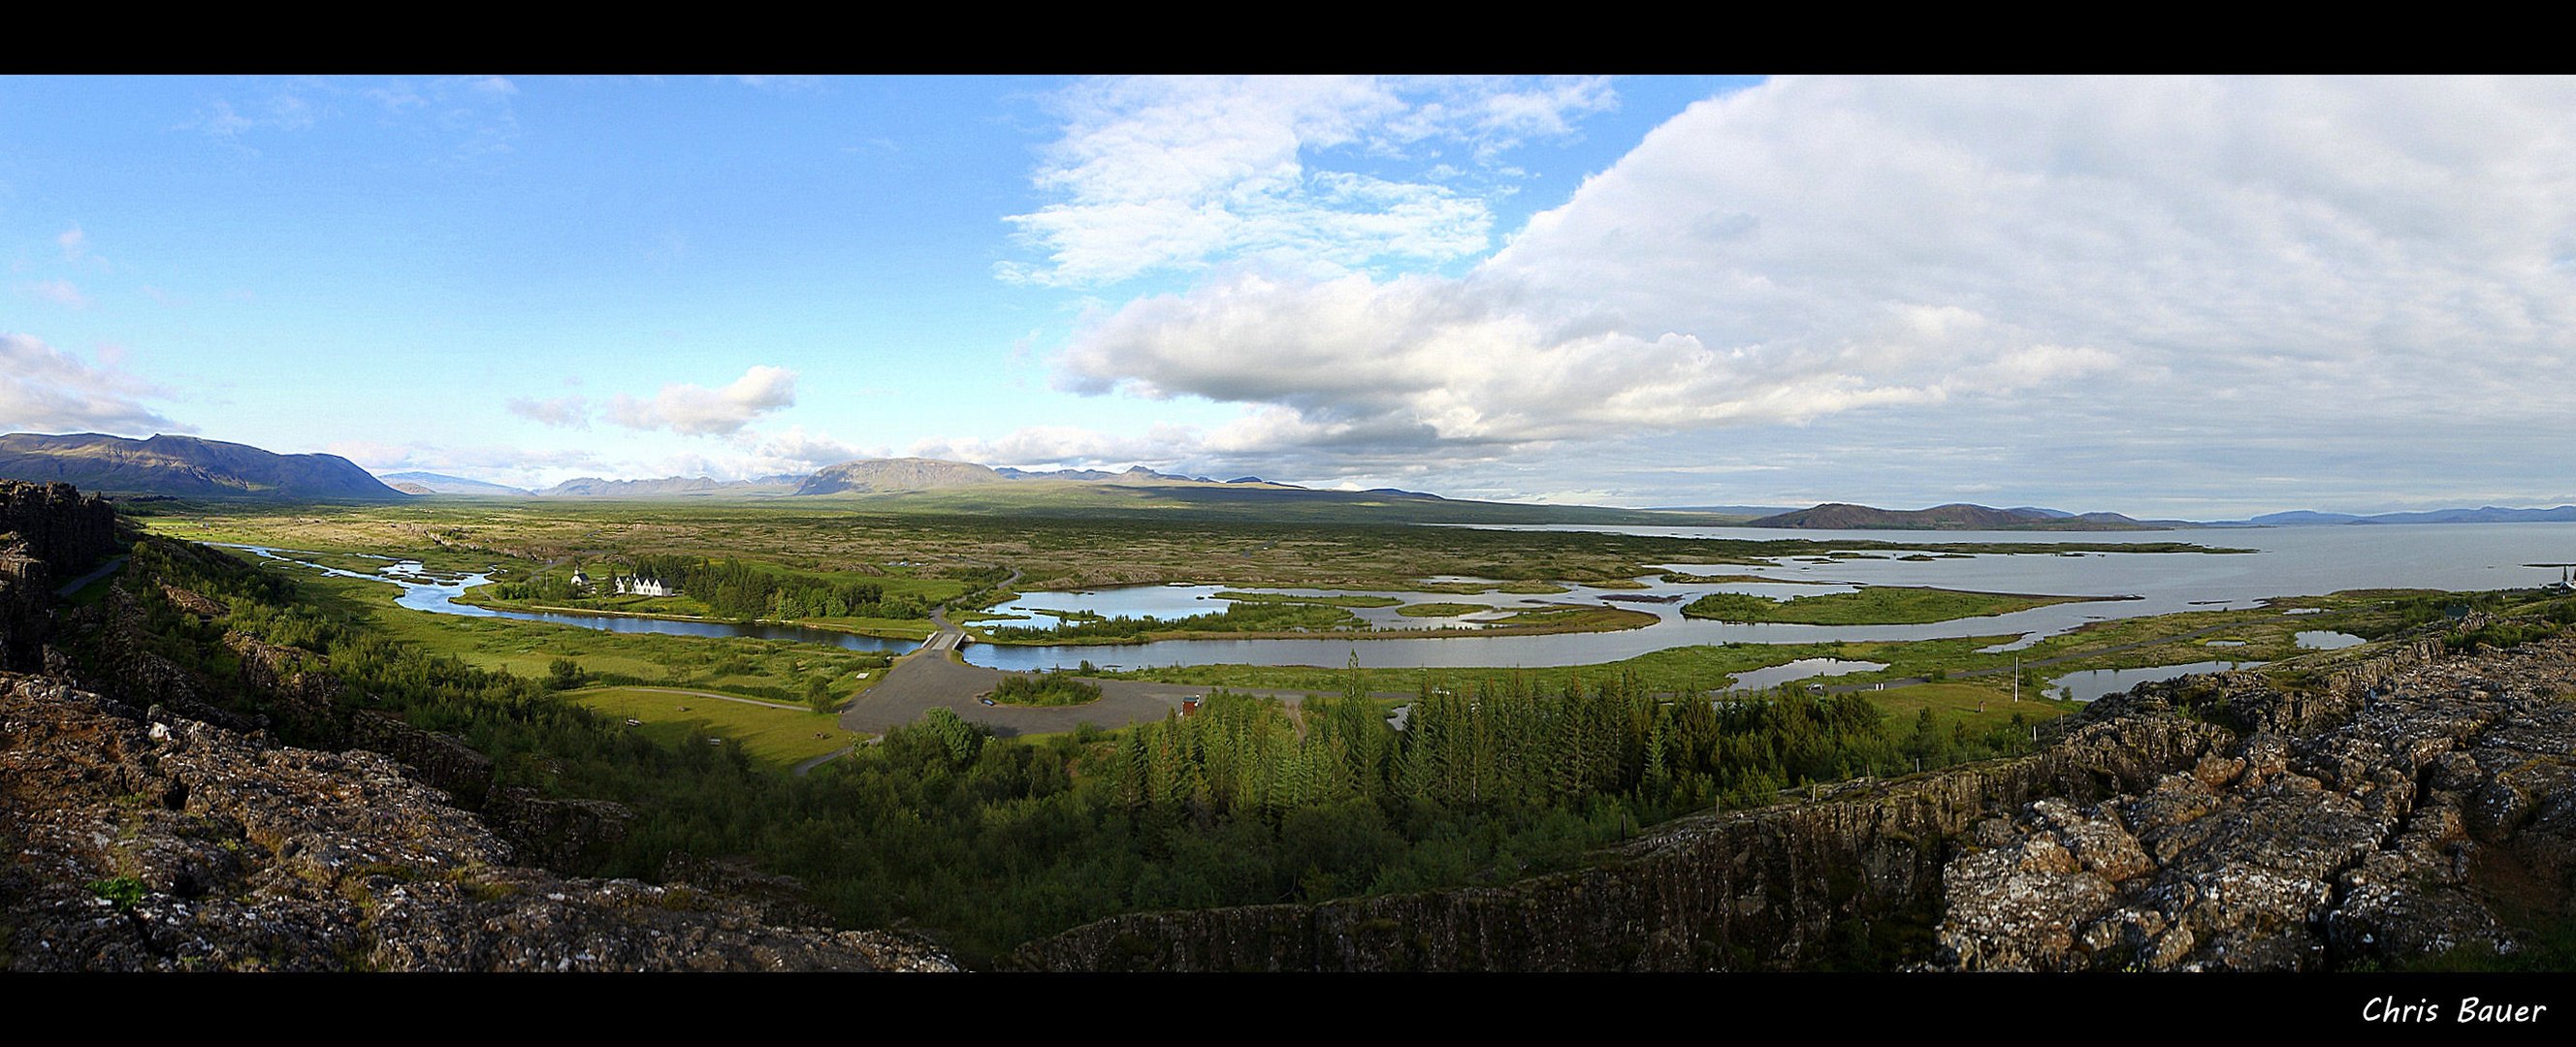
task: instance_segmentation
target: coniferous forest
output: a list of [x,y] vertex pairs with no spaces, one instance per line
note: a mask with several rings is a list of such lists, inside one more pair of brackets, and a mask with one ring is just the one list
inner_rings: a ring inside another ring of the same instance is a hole
[[[494,759],[497,781],[557,796],[617,799],[638,815],[623,838],[596,849],[574,873],[654,878],[670,856],[743,857],[806,882],[815,900],[849,926],[908,926],[937,938],[971,966],[985,964],[1020,942],[1128,911],[1292,901],[1507,880],[1576,864],[1585,852],[1690,810],[1774,802],[1785,787],[2014,751],[2020,730],[1978,736],[1893,726],[1864,699],[1783,692],[1754,697],[1654,696],[1628,678],[1561,687],[1491,686],[1457,694],[1429,688],[1393,716],[1387,703],[1348,693],[1301,702],[1215,693],[1194,714],[1116,731],[1083,730],[1032,742],[998,738],[942,709],[800,779],[758,769],[734,746],[658,745],[554,693],[545,682],[483,670],[394,643],[329,610],[295,602],[291,583],[203,549],[147,538],[133,554],[138,576],[218,598],[230,612],[207,621],[171,606],[157,584],[134,587],[165,655],[223,683],[246,712],[259,705],[222,641],[229,630],[318,653],[344,685],[341,701],[397,713],[420,728],[453,733]],[[285,737],[286,743],[329,746],[333,739]]]

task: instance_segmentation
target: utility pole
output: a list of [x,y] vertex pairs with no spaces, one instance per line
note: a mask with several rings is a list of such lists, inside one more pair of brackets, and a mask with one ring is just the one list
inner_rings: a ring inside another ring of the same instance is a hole
[[2020,656],[2016,654],[2014,665],[2014,672],[2012,698],[2012,702],[2017,704],[2020,685],[2022,677]]

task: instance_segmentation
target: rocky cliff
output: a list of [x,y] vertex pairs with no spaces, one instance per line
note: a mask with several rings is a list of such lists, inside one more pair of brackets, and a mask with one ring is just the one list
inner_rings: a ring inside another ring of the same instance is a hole
[[54,589],[114,552],[120,538],[114,508],[99,498],[83,495],[69,484],[37,484],[0,480],[0,667],[27,664],[38,656],[47,631]]
[[2521,946],[2522,919],[2563,920],[2576,873],[2576,704],[2576,640],[2556,640],[2511,653],[2449,658],[2429,639],[2324,674],[2292,693],[2249,673],[2145,687],[2065,722],[2041,753],[1886,782],[1854,782],[1816,801],[1684,819],[1613,851],[1598,866],[1506,885],[1334,902],[1115,917],[1024,946],[1014,963],[1046,970],[1731,970],[1921,967],[1960,969],[2226,968],[2307,969],[2406,959],[2478,942],[2508,953]]
[[2132,692],[2113,711],[2131,718],[2189,712],[2236,722],[2246,733],[2187,769],[2092,802],[2050,798],[1977,824],[1946,871],[1945,912],[1930,968],[1971,970],[2313,970],[2394,964],[2462,948],[2506,957],[2526,947],[2533,924],[2566,919],[2576,872],[2576,670],[2576,640],[2560,640],[2439,660],[2386,659],[2348,671],[2317,696],[2285,696],[2244,675]]
[[368,751],[327,752],[269,745],[262,737],[124,704],[43,677],[0,673],[0,840],[13,859],[0,867],[0,966],[10,970],[272,970],[621,971],[648,970],[952,970],[935,949],[898,934],[765,925],[758,905],[687,885],[570,878],[513,863],[513,848],[402,762]]
[[[709,862],[674,862],[661,885],[558,875],[622,831],[630,812],[613,802],[542,797],[523,787],[495,785],[491,761],[461,741],[352,702],[322,656],[224,629],[225,602],[173,584],[144,563],[256,575],[207,548],[146,538],[102,601],[69,613],[52,602],[53,579],[106,553],[116,540],[112,511],[67,486],[0,485],[0,621],[15,641],[0,645],[0,856],[0,970],[953,970],[953,965],[927,944],[902,935],[777,925],[781,916],[810,920],[793,883]],[[217,682],[161,653],[181,635],[197,635],[238,666],[237,679]],[[330,747],[279,746],[276,732]]]

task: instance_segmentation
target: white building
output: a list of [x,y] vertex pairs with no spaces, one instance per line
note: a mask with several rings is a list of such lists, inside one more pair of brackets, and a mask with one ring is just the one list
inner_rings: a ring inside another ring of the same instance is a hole
[[678,595],[678,590],[659,579],[647,578],[636,576],[621,576],[616,579],[616,591],[622,595],[642,595],[652,597],[665,597]]

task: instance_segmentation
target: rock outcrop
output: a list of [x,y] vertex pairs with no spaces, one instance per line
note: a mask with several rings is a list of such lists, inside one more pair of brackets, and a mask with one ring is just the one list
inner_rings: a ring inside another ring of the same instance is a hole
[[82,495],[69,484],[37,484],[0,480],[0,667],[36,664],[47,633],[47,616],[56,586],[78,578],[78,573],[115,552],[119,535],[114,509],[98,497]]
[[2147,787],[2088,802],[2045,800],[1979,824],[1946,872],[1946,913],[1931,966],[1948,969],[2063,970],[2305,970],[2396,963],[2464,947],[2508,955],[2523,946],[2514,925],[2533,910],[2546,918],[2576,885],[2576,701],[2576,642],[2564,639],[2384,672],[2366,665],[2317,694],[2290,699],[2248,677],[2223,678],[2193,687],[2139,690],[2127,697],[2128,715],[2153,715],[2177,706],[2238,720],[2248,731],[2240,740]]
[[2293,691],[2248,672],[2144,686],[2052,727],[2058,734],[2038,754],[1881,782],[1853,782],[1811,802],[1683,819],[1612,851],[1595,867],[1510,884],[1333,902],[1115,916],[1021,948],[1015,965],[1046,970],[1737,970],[1913,967],[1919,969],[2315,969],[2398,962],[2465,945],[2514,952],[2530,919],[2565,921],[2576,882],[2576,681],[2576,638],[2450,658],[2430,639],[2321,672]]
[[[578,868],[595,848],[623,833],[631,812],[605,801],[543,797],[521,786],[495,786],[491,760],[454,737],[422,730],[353,700],[321,655],[224,629],[227,603],[131,566],[96,604],[70,612],[55,605],[53,587],[111,553],[121,538],[112,507],[69,488],[0,482],[0,856],[0,969],[35,971],[172,970],[950,970],[954,966],[928,944],[902,935],[776,924],[819,915],[785,903],[799,893],[792,881],[762,877],[749,898],[728,889],[757,875],[743,871],[662,885],[564,876],[535,866]],[[144,537],[137,560],[192,567],[209,577],[243,569],[206,548]],[[219,652],[238,669],[220,682],[161,653],[175,643]],[[348,751],[278,746],[272,732],[334,746]],[[77,660],[51,645],[59,639],[78,649]]]
[[262,736],[125,705],[45,677],[0,672],[0,848],[0,968],[24,971],[69,970],[942,970],[954,967],[929,946],[899,934],[774,926],[761,921],[762,906],[684,884],[572,878],[511,864],[513,847],[394,758],[367,751],[329,752],[269,745]]

